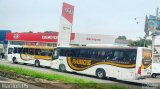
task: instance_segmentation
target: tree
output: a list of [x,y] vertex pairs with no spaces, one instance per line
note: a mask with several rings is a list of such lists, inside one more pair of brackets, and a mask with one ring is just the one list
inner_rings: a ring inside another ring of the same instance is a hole
[[28,33],[33,33],[33,31],[29,31]]
[[148,39],[146,39],[139,37],[139,40],[135,41],[130,41],[128,46],[135,46],[138,47],[136,46],[143,47],[147,47],[152,45],[152,40]]
[[54,33],[56,31],[46,31],[43,33]]
[[126,36],[118,36],[117,40],[118,39],[125,40],[127,39]]

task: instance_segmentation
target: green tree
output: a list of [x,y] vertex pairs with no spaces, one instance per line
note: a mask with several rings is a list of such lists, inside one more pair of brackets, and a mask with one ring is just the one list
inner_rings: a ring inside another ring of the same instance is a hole
[[118,36],[117,40],[118,39],[125,40],[127,39],[126,36]]
[[152,45],[152,40],[148,39],[145,39],[140,37],[139,40],[135,41],[131,41],[129,42],[129,46],[144,47],[147,47]]

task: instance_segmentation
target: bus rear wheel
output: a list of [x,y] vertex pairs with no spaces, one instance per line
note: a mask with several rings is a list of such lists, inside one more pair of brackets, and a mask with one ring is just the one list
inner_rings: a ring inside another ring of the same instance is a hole
[[40,66],[40,64],[39,60],[36,60],[35,62],[35,66],[38,67]]
[[64,64],[60,64],[59,67],[59,71],[61,72],[65,72],[66,70],[66,68]]
[[105,78],[106,74],[104,69],[97,69],[96,71],[96,75],[97,77],[103,79],[101,78]]
[[17,64],[18,63],[16,57],[13,57],[12,60],[14,64]]

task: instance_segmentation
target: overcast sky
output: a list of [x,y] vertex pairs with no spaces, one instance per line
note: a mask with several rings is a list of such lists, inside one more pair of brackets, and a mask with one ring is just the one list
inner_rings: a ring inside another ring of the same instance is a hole
[[[105,34],[106,35],[117,35],[115,36],[124,35],[128,37],[126,38],[137,39],[139,38],[137,37],[143,37],[144,35],[144,27],[145,15],[151,15],[149,14],[155,15],[157,6],[158,7],[160,7],[160,0],[0,0],[0,29],[12,30],[12,32],[18,32],[31,31],[35,32],[52,31],[58,31],[59,29],[59,25],[61,13],[62,5],[63,2],[69,3],[75,6],[75,9],[73,25],[73,32],[80,33]],[[133,19],[137,17],[141,17],[136,19],[141,23],[137,24],[136,25],[136,21]],[[157,37],[156,43],[158,43],[160,39],[159,40],[160,37]]]

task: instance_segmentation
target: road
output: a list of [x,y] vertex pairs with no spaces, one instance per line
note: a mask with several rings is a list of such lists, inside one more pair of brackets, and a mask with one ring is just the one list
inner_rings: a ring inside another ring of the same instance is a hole
[[0,64],[3,65],[7,65],[16,67],[25,68],[33,70],[47,73],[58,74],[62,75],[69,76],[76,78],[81,78],[82,79],[94,81],[98,83],[116,83],[118,82],[108,80],[104,80],[89,76],[77,74],[71,73],[67,73],[59,72],[55,70],[49,69],[51,68],[48,68],[44,67],[46,68],[42,67],[35,67],[31,65],[16,64],[14,64],[11,62],[4,60],[0,60]]
[[[126,86],[128,86],[133,87],[130,89],[142,89],[142,87],[137,87],[137,85],[132,85],[128,84],[128,82],[121,81],[117,80],[109,79],[99,79],[95,77],[84,75],[80,74],[68,73],[59,72],[55,70],[49,69],[51,68],[39,67],[35,67],[31,65],[15,64],[14,64],[11,62],[4,60],[0,60],[0,65],[7,65],[15,67],[25,68],[30,69],[36,71],[44,72],[47,73],[58,74],[62,75],[69,76],[76,78],[80,78],[82,79],[89,80],[99,83],[107,83],[114,84],[118,84]],[[127,80],[129,81],[137,83],[145,83],[143,84],[149,83],[153,83],[160,84],[160,78],[146,78],[148,79],[138,80]]]

